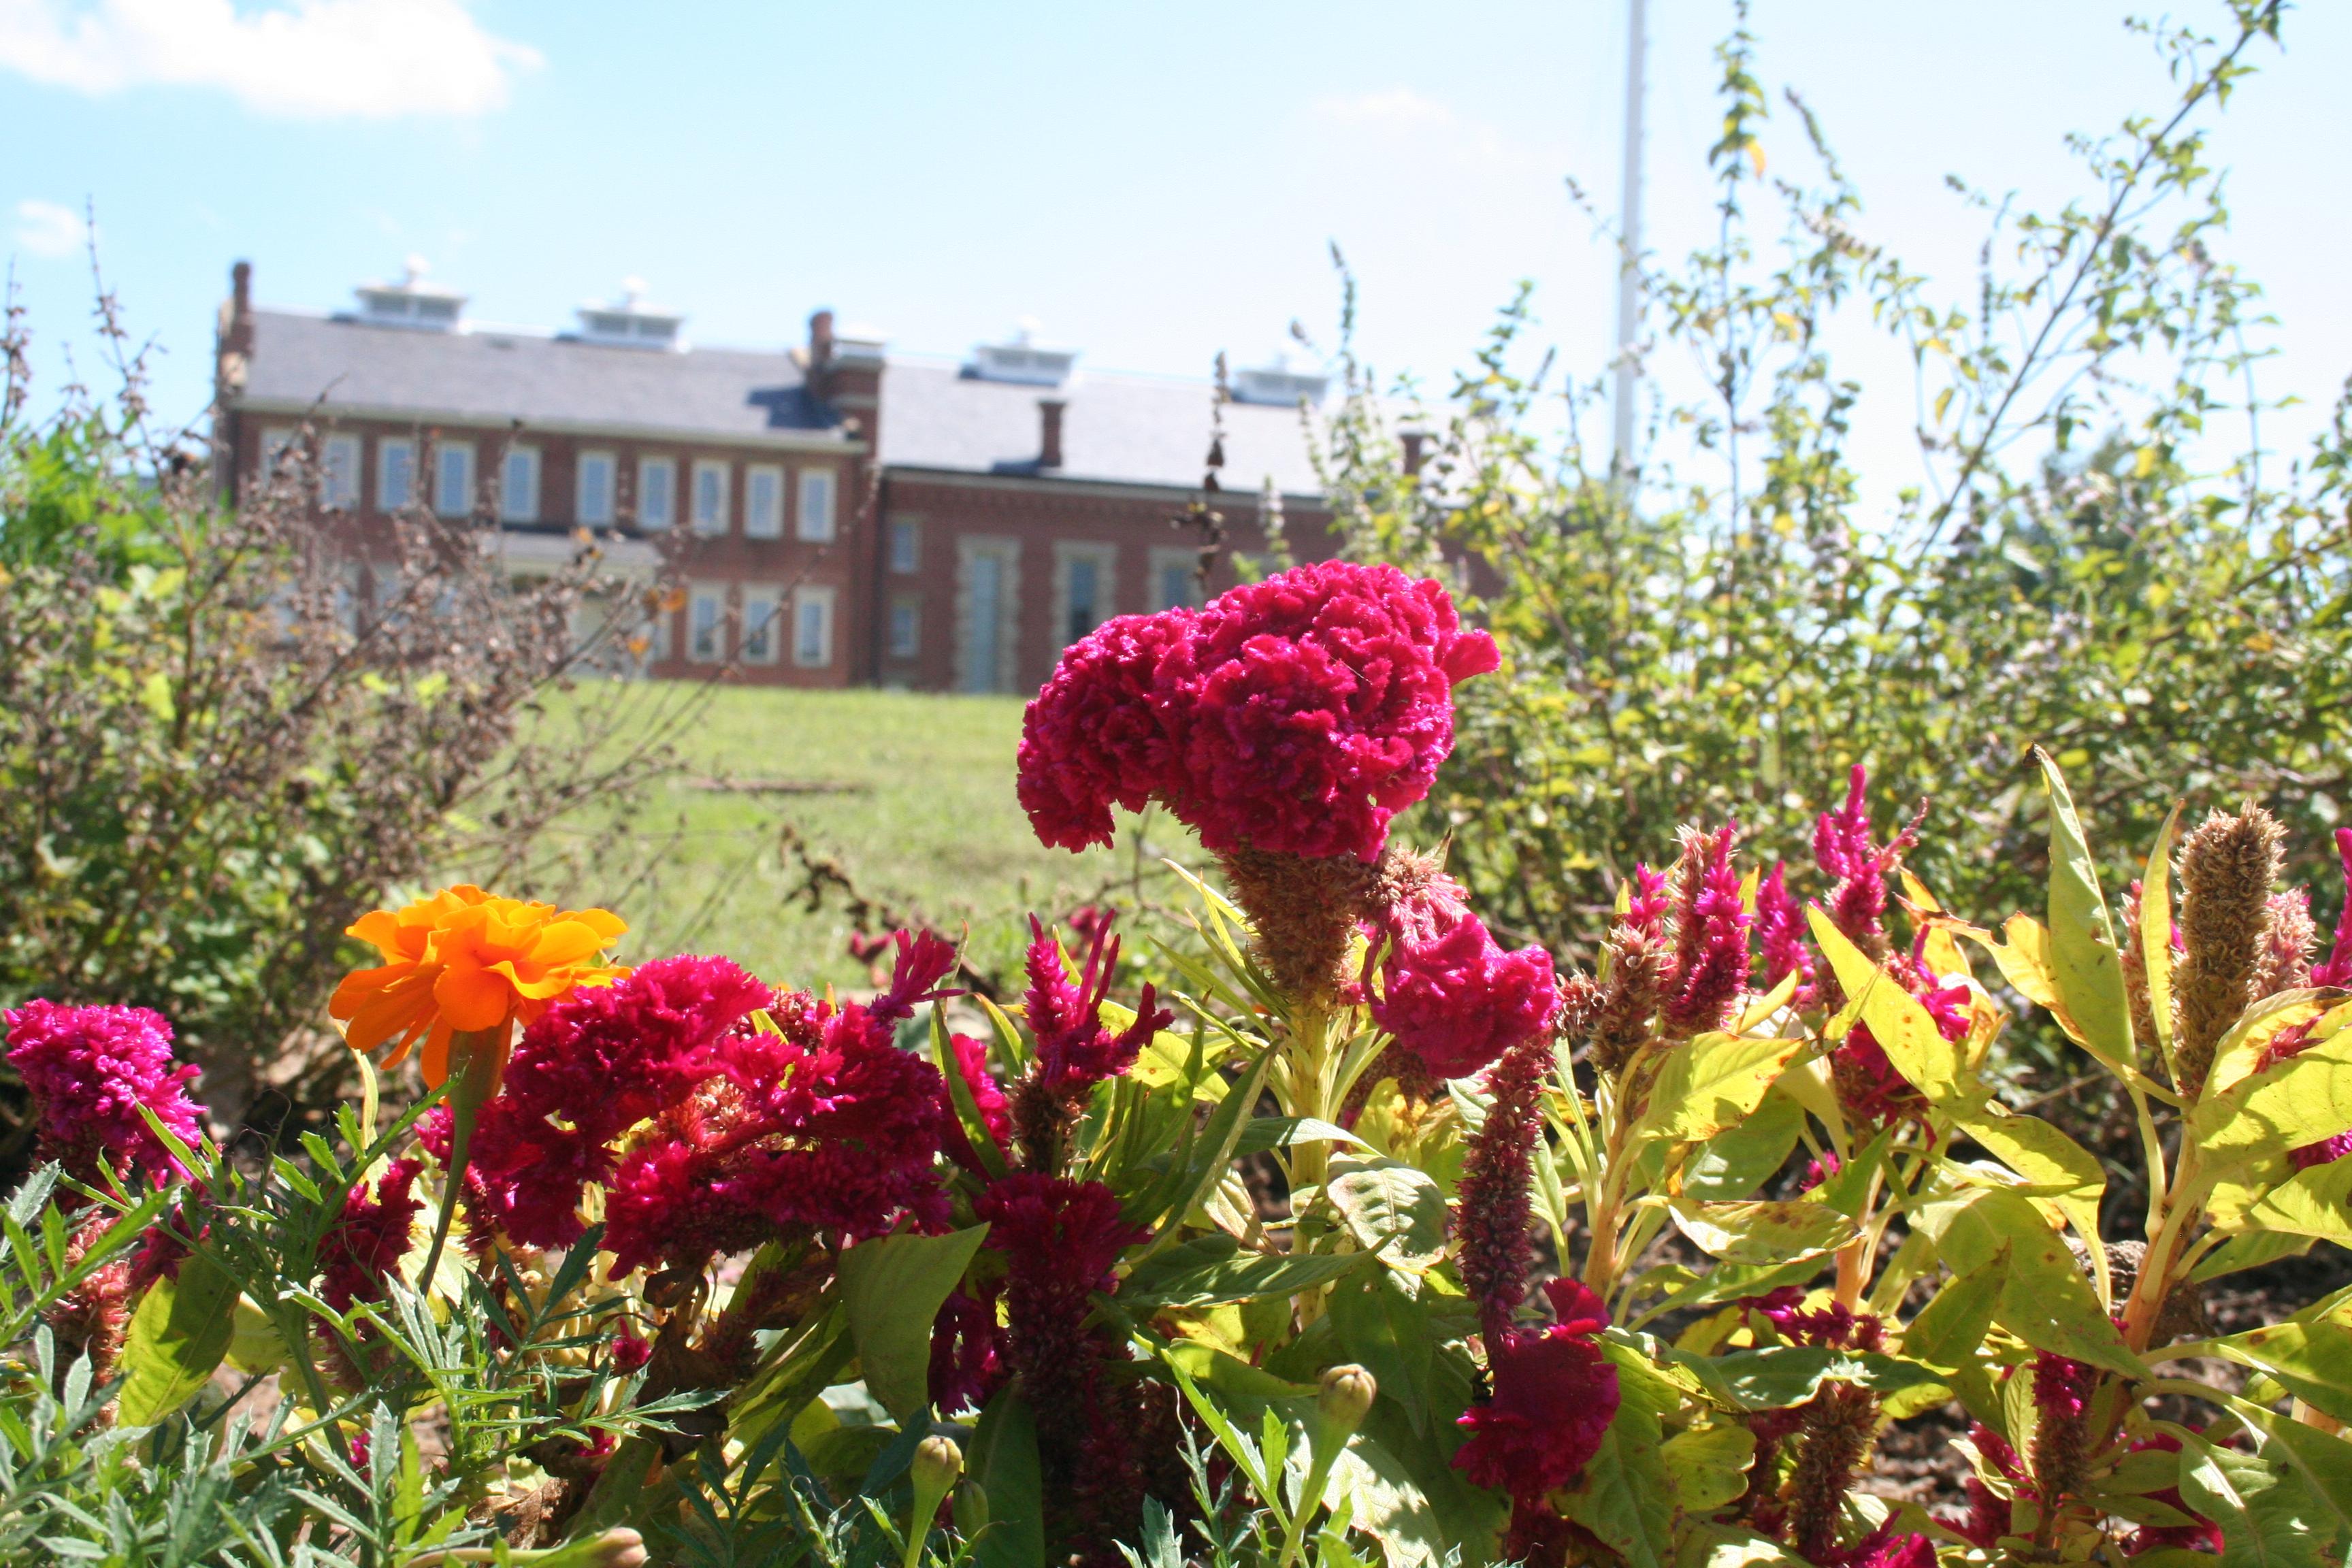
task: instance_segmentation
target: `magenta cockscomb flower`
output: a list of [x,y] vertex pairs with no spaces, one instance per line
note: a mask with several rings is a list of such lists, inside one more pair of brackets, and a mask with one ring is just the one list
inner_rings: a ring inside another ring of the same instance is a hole
[[1801,1008],[1811,1005],[1813,960],[1806,935],[1806,921],[1801,902],[1786,889],[1786,862],[1777,862],[1758,888],[1756,922],[1765,988],[1775,988],[1791,973],[1801,977],[1791,1003]]
[[1074,849],[1111,841],[1113,805],[1136,809],[1155,799],[1195,828],[1211,850],[1255,849],[1314,858],[1351,855],[1369,863],[1379,856],[1391,816],[1423,798],[1452,743],[1452,685],[1496,667],[1495,645],[1484,631],[1464,629],[1442,584],[1409,579],[1391,566],[1323,561],[1230,591],[1202,609],[1115,618],[1070,647],[1027,711],[1020,756],[1019,794],[1043,842]]
[[1748,915],[1740,895],[1740,879],[1731,859],[1738,831],[1735,822],[1708,836],[1692,831],[1676,887],[1676,942],[1673,970],[1673,991],[1663,1000],[1662,1021],[1668,1037],[1686,1037],[1723,1027],[1749,978]]
[[[949,1035],[950,1048],[957,1072],[970,1094],[991,1141],[1002,1151],[1013,1129],[1007,1097],[988,1067],[986,1045],[973,1037],[957,1033]],[[944,1150],[960,1165],[978,1173],[982,1167],[978,1154],[950,1103],[942,1113]]]
[[2347,900],[2340,910],[2328,956],[2310,971],[2309,984],[2339,988],[2352,987],[2352,828],[2337,828],[2333,837],[2338,851]]
[[1884,1321],[1876,1313],[1856,1312],[1834,1300],[1815,1310],[1803,1307],[1807,1292],[1800,1286],[1782,1286],[1762,1297],[1745,1299],[1738,1305],[1765,1318],[1784,1341],[1793,1344],[1869,1351],[1880,1350],[1884,1338]]
[[318,1256],[323,1277],[320,1296],[339,1311],[348,1311],[356,1301],[383,1300],[386,1285],[410,1247],[423,1205],[412,1189],[423,1168],[420,1161],[403,1160],[392,1163],[373,1183],[362,1182],[352,1187],[339,1217],[321,1240]]
[[1532,1247],[1529,1237],[1531,1161],[1538,1155],[1542,1122],[1539,1096],[1552,1064],[1550,1039],[1534,1035],[1506,1051],[1484,1079],[1493,1103],[1465,1156],[1451,1226],[1459,1243],[1457,1268],[1466,1292],[1479,1310],[1482,1332],[1489,1345],[1500,1342],[1526,1296]]
[[975,1295],[961,1289],[950,1293],[933,1324],[927,1384],[932,1405],[940,1415],[949,1416],[984,1408],[1008,1374],[1005,1365],[1004,1330],[997,1320],[997,1289],[974,1288]]
[[[893,1026],[929,995],[953,962],[953,949],[934,935],[899,933],[893,982],[872,1006],[833,1007],[803,993],[778,994],[727,960],[686,956],[652,962],[610,986],[573,991],[524,1033],[499,1093],[482,1110],[467,1178],[469,1205],[479,1221],[526,1247],[567,1247],[583,1233],[579,1205],[588,1185],[605,1188],[605,1248],[616,1254],[616,1275],[660,1263],[698,1268],[714,1253],[744,1249],[778,1234],[829,1233],[847,1241],[883,1232],[903,1215],[927,1225],[944,1219],[946,1203],[932,1165],[944,1132],[944,1089],[936,1069],[893,1044]],[[424,1127],[428,1150],[447,1157],[446,1114]],[[773,1028],[753,1027],[751,1015],[764,1008]]]
[[1628,895],[1628,908],[1624,920],[1626,925],[1653,936],[1663,934],[1671,902],[1668,873],[1652,868],[1646,862],[1637,862],[1633,872],[1633,886]]
[[1882,847],[1875,844],[1865,799],[1867,772],[1858,763],[1852,770],[1847,795],[1842,810],[1822,814],[1817,821],[1813,845],[1817,865],[1834,883],[1826,909],[1840,931],[1874,961],[1884,961],[1890,950],[1883,921],[1887,898],[1887,874],[1917,841],[1917,827],[1927,810]]
[[170,1023],[150,1009],[130,1006],[69,1006],[37,999],[0,1016],[8,1044],[7,1058],[26,1084],[38,1120],[38,1156],[59,1163],[70,1178],[98,1183],[101,1160],[121,1175],[139,1173],[158,1181],[186,1174],[142,1115],[149,1111],[182,1142],[194,1146],[202,1136],[198,1109],[187,1099],[184,1086],[199,1073],[194,1066],[174,1066]]
[[1024,1009],[1036,1045],[1034,1060],[1009,1095],[1011,1126],[1031,1169],[1051,1172],[1059,1168],[1062,1136],[1097,1085],[1126,1070],[1156,1032],[1172,1022],[1173,1013],[1157,1005],[1153,986],[1143,985],[1134,1018],[1116,1030],[1101,1017],[1120,952],[1118,939],[1102,925],[1092,941],[1083,970],[1074,979],[1059,941],[1033,915],[1033,939],[1026,954],[1028,983]]
[[1487,1347],[1493,1396],[1471,1408],[1458,1422],[1470,1435],[1453,1460],[1476,1485],[1504,1491],[1518,1501],[1534,1505],[1575,1479],[1597,1451],[1621,1401],[1617,1370],[1596,1345],[1597,1335],[1610,1323],[1606,1310],[1597,1296],[1579,1281],[1555,1279],[1543,1287],[1558,1321],[1547,1328],[1511,1330]]
[[1467,905],[1465,891],[1449,878],[1435,874],[1412,893],[1380,910],[1373,942],[1380,988],[1370,997],[1372,1019],[1437,1079],[1464,1077],[1489,1065],[1519,1042],[1549,1033],[1559,1001],[1550,954],[1539,946],[1504,951]]

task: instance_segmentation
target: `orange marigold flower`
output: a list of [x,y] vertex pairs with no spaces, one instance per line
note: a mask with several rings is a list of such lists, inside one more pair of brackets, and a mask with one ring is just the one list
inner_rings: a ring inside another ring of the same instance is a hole
[[628,928],[619,918],[604,910],[562,910],[551,905],[497,897],[470,885],[457,885],[396,910],[379,910],[363,916],[345,932],[375,947],[386,962],[380,966],[353,972],[341,983],[330,1003],[330,1016],[347,1023],[346,1043],[362,1052],[391,1042],[386,1066],[397,1065],[422,1038],[421,1066],[428,1086],[437,1086],[447,1076],[453,1035],[492,1033],[495,1068],[502,1068],[513,1026],[534,1021],[554,1000],[578,986],[608,984],[629,970],[600,962],[597,956]]

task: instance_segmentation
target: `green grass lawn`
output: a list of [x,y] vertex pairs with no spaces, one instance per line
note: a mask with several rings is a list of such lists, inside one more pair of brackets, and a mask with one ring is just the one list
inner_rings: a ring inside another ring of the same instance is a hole
[[788,826],[814,857],[833,861],[863,895],[956,936],[970,924],[975,961],[1007,972],[1016,961],[1025,911],[1056,917],[1103,896],[1129,908],[1137,900],[1108,884],[1151,870],[1160,855],[1197,856],[1191,835],[1160,817],[1129,823],[1118,848],[1077,856],[1040,846],[1015,798],[1014,768],[1022,699],[861,690],[824,692],[727,688],[709,692],[708,705],[677,739],[683,767],[621,823],[590,818],[558,830],[572,838],[618,834],[605,864],[563,894],[609,902],[633,927],[624,952],[638,960],[680,950],[725,953],[780,984],[863,986],[867,973],[845,950],[852,927],[837,889],[812,910],[792,897],[805,868],[782,844]]

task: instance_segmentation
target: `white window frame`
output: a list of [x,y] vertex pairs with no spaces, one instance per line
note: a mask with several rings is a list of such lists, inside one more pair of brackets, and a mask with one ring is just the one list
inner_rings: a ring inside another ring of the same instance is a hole
[[[607,449],[581,450],[575,460],[574,510],[576,521],[581,525],[597,529],[608,528],[614,521],[619,467],[615,455]],[[602,466],[603,477],[600,503],[592,507],[589,476],[593,466]]]
[[892,518],[888,523],[887,568],[892,574],[911,575],[919,573],[921,555],[921,524],[919,519],[908,517]]
[[[725,537],[730,531],[729,508],[732,464],[723,460],[698,459],[692,464],[690,474],[689,512],[692,531],[698,537]],[[714,506],[707,518],[703,504],[706,479],[715,477]]]
[[834,662],[834,625],[837,595],[835,587],[804,584],[793,590],[792,628],[793,665],[803,668],[828,668]]
[[[911,660],[919,657],[921,650],[922,605],[920,598],[908,594],[891,597],[888,603],[886,634],[888,658]],[[903,616],[905,637],[901,637]]]
[[[965,534],[957,540],[954,689],[970,692],[1008,691],[1016,689],[1021,608],[1021,542],[1012,537]],[[976,576],[982,557],[992,559],[998,591],[995,604],[983,606],[978,600]],[[994,647],[982,647],[982,629],[993,626]]]
[[[646,456],[638,458],[635,526],[642,531],[664,531],[675,526],[677,514],[678,491],[677,458],[665,456]],[[657,486],[655,481],[656,475],[662,479]],[[658,510],[653,503],[658,499]]]
[[740,659],[746,664],[770,666],[780,662],[782,636],[786,629],[784,595],[779,586],[770,584],[745,584],[740,588],[741,606],[739,637]]
[[509,447],[500,458],[499,512],[501,522],[528,524],[539,521],[541,470],[541,454],[537,447],[517,445]]
[[[435,447],[432,496],[434,510],[437,515],[455,518],[471,516],[478,495],[475,445],[469,441],[441,441]],[[456,506],[450,505],[449,465],[454,459],[458,466],[459,476],[456,488],[462,492]]]
[[1087,630],[1090,631],[1116,615],[1115,599],[1118,545],[1095,542],[1057,542],[1055,547],[1054,603],[1054,635],[1065,647],[1087,633],[1073,635],[1072,614],[1076,607],[1074,589],[1076,566],[1082,563],[1093,566],[1097,588],[1093,617]]
[[[402,510],[414,504],[416,489],[416,442],[413,437],[385,437],[377,440],[376,501],[378,510],[388,513]],[[394,480],[396,470],[402,480],[396,489]]]
[[362,493],[363,445],[361,437],[352,433],[339,432],[329,435],[322,443],[319,479],[320,504],[333,510],[357,510]]
[[[1194,605],[1199,591],[1196,577],[1200,555],[1196,550],[1174,547],[1152,547],[1149,554],[1150,610],[1156,612],[1173,607],[1178,604],[1189,606]],[[1181,572],[1187,585],[1187,597],[1172,604],[1164,602],[1163,584],[1170,571]]]
[[746,539],[777,539],[782,537],[785,493],[785,470],[778,464],[752,464],[746,467],[743,502],[743,530]]
[[[724,584],[698,583],[690,586],[685,609],[687,654],[690,663],[708,665],[722,663],[727,656],[727,592]],[[702,624],[704,605],[711,606],[708,627]],[[704,641],[704,632],[709,634],[707,647]]]
[[835,468],[827,466],[805,468],[800,470],[795,517],[795,537],[803,542],[831,543],[835,537],[838,481]]

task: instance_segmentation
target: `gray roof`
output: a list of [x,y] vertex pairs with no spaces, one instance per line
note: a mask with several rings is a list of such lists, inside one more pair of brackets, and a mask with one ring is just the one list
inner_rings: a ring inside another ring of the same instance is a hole
[[[1201,481],[1212,428],[1214,390],[1207,382],[1084,371],[1060,388],[980,380],[951,363],[892,357],[883,378],[880,437],[882,462],[890,467],[1022,476],[1038,473],[1042,397],[1064,400],[1063,465],[1053,475],[1063,479],[1192,488]],[[1320,492],[1297,408],[1233,403],[1225,411],[1225,458],[1220,480],[1229,491],[1255,491],[1270,478],[1286,493],[1304,495]]]
[[270,405],[375,414],[500,424],[516,419],[550,427],[689,432],[718,439],[798,439],[837,434],[832,417],[807,395],[801,368],[787,354],[703,348],[681,353],[601,345],[571,339],[487,330],[441,332],[267,310],[254,311],[255,340],[243,398]]

